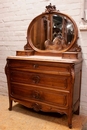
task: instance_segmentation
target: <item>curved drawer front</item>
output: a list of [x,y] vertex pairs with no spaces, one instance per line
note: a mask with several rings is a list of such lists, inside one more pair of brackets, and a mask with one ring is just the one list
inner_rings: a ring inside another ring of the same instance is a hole
[[21,99],[26,100],[35,100],[49,104],[55,105],[55,106],[59,105],[57,106],[62,106],[67,107],[68,103],[68,91],[67,93],[55,91],[53,90],[43,89],[35,87],[26,86],[19,84],[11,84],[11,96],[12,96],[14,97],[23,100]]
[[[38,112],[38,111],[51,112],[57,112],[63,114],[63,113],[67,114],[67,109],[69,108],[65,107],[53,106],[54,105],[44,103],[42,102],[37,101],[33,100],[26,101],[25,99],[25,101],[18,99],[15,100],[18,101],[25,106],[30,107],[28,108],[33,108],[34,110]],[[60,108],[61,108],[61,109],[60,110]]]
[[65,91],[65,89],[69,90],[69,85],[68,85],[70,81],[70,77],[61,76],[57,75],[48,74],[44,75],[46,74],[36,73],[30,73],[32,72],[28,73],[30,72],[16,71],[12,71],[11,74],[10,78],[11,76],[11,82],[16,82],[26,84],[30,84],[35,86],[39,85],[37,86],[47,87],[54,88],[59,89],[57,88],[64,89]]
[[63,73],[67,73],[67,75],[70,75],[70,64],[64,63],[51,62],[47,62],[41,61],[42,62],[38,61],[28,61],[24,60],[26,61],[22,60],[9,60],[9,64],[10,68],[15,69],[24,70],[31,71],[35,71],[33,72],[38,71],[40,71],[44,73],[46,72],[47,73],[48,72],[49,74],[51,70],[51,74],[52,72],[57,73],[59,72],[65,74]]

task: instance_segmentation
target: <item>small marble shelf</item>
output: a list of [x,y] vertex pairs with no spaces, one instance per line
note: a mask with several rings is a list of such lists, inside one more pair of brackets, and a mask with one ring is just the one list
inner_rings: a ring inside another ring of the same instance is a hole
[[79,27],[80,31],[87,31],[87,25],[81,24]]

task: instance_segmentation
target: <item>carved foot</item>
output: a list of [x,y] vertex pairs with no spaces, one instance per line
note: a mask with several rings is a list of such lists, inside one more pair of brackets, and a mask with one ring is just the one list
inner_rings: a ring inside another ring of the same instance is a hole
[[13,110],[12,109],[12,100],[9,100],[9,111]]
[[9,111],[13,110],[12,109],[12,107],[8,108]]
[[69,128],[72,129],[72,125],[69,125]]

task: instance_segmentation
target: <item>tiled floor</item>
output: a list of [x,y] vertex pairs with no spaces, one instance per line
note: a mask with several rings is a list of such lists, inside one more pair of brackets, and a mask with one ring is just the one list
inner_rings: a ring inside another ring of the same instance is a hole
[[[66,116],[58,117],[58,115],[57,114],[53,115],[52,114],[50,115],[43,113],[45,114],[41,113],[37,113],[16,103],[13,104],[13,110],[11,111],[8,110],[8,105],[9,107],[8,101],[8,97],[6,96],[1,96],[0,94],[0,130],[69,130],[69,129],[67,125],[67,118]],[[87,120],[87,117],[80,115],[81,116],[73,115],[73,126],[72,130],[81,130],[82,128],[82,127]]]

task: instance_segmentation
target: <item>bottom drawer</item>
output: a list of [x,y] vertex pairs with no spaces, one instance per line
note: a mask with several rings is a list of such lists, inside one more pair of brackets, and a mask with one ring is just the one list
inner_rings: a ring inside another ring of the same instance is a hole
[[32,87],[32,86],[14,83],[11,83],[11,96],[16,98],[18,99],[27,100],[25,101],[33,100],[46,103],[49,104],[51,104],[57,106],[67,107],[68,105],[68,97],[69,93],[68,92],[64,93],[65,92],[60,92],[50,89],[44,89],[40,87],[41,88],[36,87]]
[[16,101],[25,106],[29,108],[33,108],[33,110],[38,111],[51,112],[57,112],[63,114],[61,113],[65,113],[66,115],[67,111],[68,108],[63,107],[55,106],[41,102],[37,101],[32,101],[34,100],[30,101],[32,100],[28,101],[25,101],[21,99],[20,100],[16,99],[13,100]]

